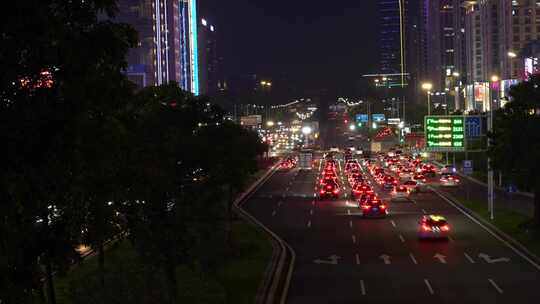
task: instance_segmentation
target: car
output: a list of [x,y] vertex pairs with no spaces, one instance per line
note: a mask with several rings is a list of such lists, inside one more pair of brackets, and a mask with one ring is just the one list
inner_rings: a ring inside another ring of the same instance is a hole
[[443,216],[439,215],[423,215],[419,223],[420,224],[419,233],[419,239],[448,239],[450,229],[449,225],[447,221]]
[[412,178],[412,180],[417,182],[418,183],[426,183],[426,177],[422,174],[414,174]]
[[366,200],[362,205],[361,203],[362,215],[365,217],[372,217],[385,218],[388,213],[388,209],[386,205],[379,199],[375,198],[375,199]]
[[413,173],[411,169],[403,169],[399,174],[400,181],[401,180],[407,180],[411,178]]
[[391,189],[395,186],[397,185],[397,181],[394,177],[390,176],[386,176],[383,181],[382,185],[384,189]]
[[454,173],[458,172],[457,171],[456,168],[452,165],[446,165],[441,168],[441,174]]
[[417,182],[413,180],[409,180],[402,183],[402,186],[406,187],[409,193],[409,194],[416,193],[420,191],[420,189]]
[[352,187],[351,192],[351,196],[355,198],[359,198],[361,195],[365,194],[369,194],[373,193],[373,192],[372,188],[369,185],[365,184],[361,184],[359,183]]
[[392,192],[391,193],[391,199],[392,201],[405,200],[410,200],[409,197],[409,191],[407,187],[402,185],[398,185],[400,186],[395,186]]
[[460,179],[455,175],[451,173],[446,173],[442,175],[440,180],[441,186],[450,187],[454,187],[459,185]]
[[339,186],[337,183],[333,182],[329,182],[321,186],[319,193],[319,197],[322,198],[329,197],[338,198],[339,196],[340,191]]
[[424,166],[423,164],[421,171],[423,175],[430,176],[434,176],[436,175],[436,171],[435,166],[434,166],[430,164],[425,164]]

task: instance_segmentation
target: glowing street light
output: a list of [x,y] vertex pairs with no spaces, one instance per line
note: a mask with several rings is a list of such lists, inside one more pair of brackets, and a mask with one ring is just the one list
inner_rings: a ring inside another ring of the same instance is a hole
[[517,56],[517,54],[515,52],[511,51],[510,51],[507,53],[508,57],[512,58],[516,58]]
[[499,81],[499,77],[497,75],[493,75],[492,77],[491,75],[491,81],[494,82],[498,82]]
[[428,115],[432,114],[431,113],[431,103],[430,99],[431,91],[433,88],[433,87],[432,83],[423,83],[422,85],[422,89],[426,91],[427,91],[427,97]]
[[302,133],[305,135],[308,135],[312,133],[312,128],[308,126],[304,126],[302,129]]
[[266,122],[267,127],[272,127],[276,124],[272,121],[267,121],[267,124]]
[[351,124],[349,127],[350,130],[353,131],[357,128],[356,127],[354,124]]
[[455,77],[460,77],[460,73],[458,72],[454,72],[451,74]]

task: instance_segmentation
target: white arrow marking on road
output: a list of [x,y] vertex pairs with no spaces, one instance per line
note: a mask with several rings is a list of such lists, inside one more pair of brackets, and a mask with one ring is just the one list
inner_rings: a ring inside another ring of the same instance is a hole
[[364,297],[366,295],[366,291],[364,282],[362,279],[360,282],[361,292],[361,293]]
[[358,264],[359,266],[360,262],[359,254],[355,254],[356,262],[357,266]]
[[404,237],[400,234],[399,233],[399,237],[402,243],[405,243],[405,241]]
[[329,258],[329,260],[325,260],[317,259],[313,261],[316,264],[323,264],[336,265],[338,264],[338,260],[342,258],[341,257],[336,255],[331,255]]
[[356,243],[356,236],[354,235],[352,235],[352,241],[355,245]]
[[390,262],[391,257],[388,255],[384,254],[379,257],[379,258],[383,260],[386,265],[387,265],[391,264],[391,260]]
[[409,255],[414,264],[418,264],[416,259],[412,253],[409,254]]
[[473,257],[471,257],[466,253],[464,253],[464,255],[469,262],[473,264],[476,262],[471,258]]
[[390,221],[393,227],[396,227],[396,223],[392,220]]
[[430,294],[433,295],[434,293],[434,291],[429,281],[430,280],[424,279],[424,281],[427,287]]
[[434,255],[434,258],[439,260],[440,263],[445,264],[446,264],[446,256],[445,256],[441,254],[438,253]]
[[480,258],[484,260],[486,261],[484,262],[490,263],[488,264],[503,262],[510,262],[510,259],[505,257],[501,258],[492,259],[489,255],[482,253],[481,253],[477,256]]
[[309,229],[311,226],[311,221],[308,221],[307,226]]
[[501,294],[505,293],[504,292],[494,281],[495,280],[489,279],[488,280],[495,289]]

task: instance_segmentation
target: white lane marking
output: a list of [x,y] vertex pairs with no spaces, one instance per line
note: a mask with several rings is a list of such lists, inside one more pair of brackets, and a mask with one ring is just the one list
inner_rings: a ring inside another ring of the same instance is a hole
[[310,215],[313,215],[314,212],[312,208],[310,211]]
[[433,295],[434,293],[434,291],[428,279],[424,279],[424,282],[427,287],[430,294]]
[[360,262],[359,254],[355,254],[356,262],[357,266],[358,264],[359,266]]
[[464,255],[468,261],[472,264],[476,263],[475,262],[472,258],[471,256],[470,256],[466,253],[464,253]]
[[415,257],[411,252],[409,255],[414,264],[418,264],[418,263]]
[[404,237],[400,234],[399,233],[399,237],[402,243],[405,243],[405,241]]
[[461,212],[472,221],[477,224],[490,234],[495,238],[501,242],[513,251],[519,256],[531,264],[535,268],[540,272],[540,265],[535,262],[528,257],[515,247],[503,239],[493,232],[479,221],[467,213],[450,200],[430,186],[430,189],[449,204]]
[[356,244],[356,236],[354,235],[352,235],[352,240],[353,244]]
[[312,205],[315,206],[315,201],[312,201]]
[[353,226],[353,222],[351,220],[349,223],[350,228],[354,227]]
[[307,226],[309,229],[311,226],[311,221],[308,221]]
[[495,289],[501,294],[505,293],[504,292],[494,281],[493,279],[488,279],[488,280]]
[[397,227],[395,222],[392,220],[390,220],[391,223],[393,227]]
[[272,215],[273,216],[275,216],[277,212],[275,211],[277,210],[273,210]]
[[352,214],[351,213],[349,208],[347,211],[348,215]]
[[426,210],[424,209],[422,209],[423,214],[427,214]]
[[366,294],[366,290],[365,285],[363,280],[360,280],[361,293],[364,297]]

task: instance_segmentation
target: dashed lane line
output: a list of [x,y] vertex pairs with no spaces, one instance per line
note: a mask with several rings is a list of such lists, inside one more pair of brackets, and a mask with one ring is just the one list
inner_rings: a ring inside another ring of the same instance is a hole
[[424,282],[427,287],[430,294],[433,295],[434,295],[434,291],[428,279],[424,279]]
[[277,214],[276,210],[273,210],[272,215],[273,217],[276,216],[276,212]]
[[498,293],[503,294],[504,292],[494,281],[493,279],[488,279],[488,280],[491,284],[497,291]]
[[314,212],[312,208],[310,211],[310,215],[313,215]]
[[464,253],[464,255],[468,261],[472,264],[476,263],[475,262],[473,258],[466,253]]
[[393,227],[397,227],[395,222],[392,220],[390,220],[391,223]]
[[364,282],[364,280],[360,280],[361,293],[363,297],[364,296],[366,295],[366,290]]
[[311,219],[309,222],[308,220],[307,227],[310,228],[311,228],[312,222],[311,224]]
[[400,234],[399,233],[399,237],[402,243],[405,243],[405,241],[404,237]]
[[423,214],[427,214],[426,210],[424,209],[422,209]]
[[411,252],[409,255],[411,259],[414,264],[418,264],[418,263],[415,257]]
[[353,228],[353,224],[352,220],[348,222],[350,223],[349,224],[350,228]]
[[352,235],[352,240],[353,244],[356,244],[356,236],[354,235]]
[[359,254],[355,254],[356,262],[357,265],[360,265],[360,261]]

